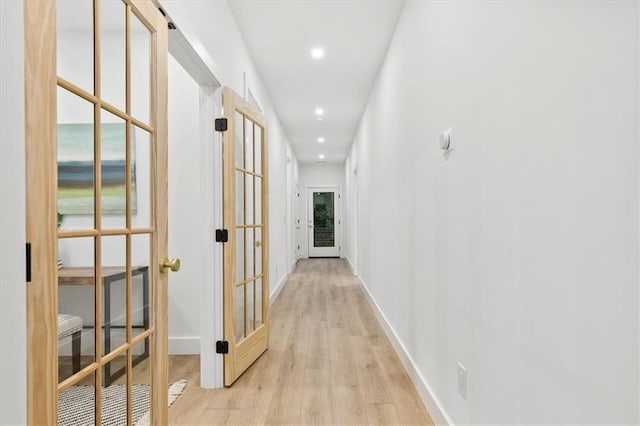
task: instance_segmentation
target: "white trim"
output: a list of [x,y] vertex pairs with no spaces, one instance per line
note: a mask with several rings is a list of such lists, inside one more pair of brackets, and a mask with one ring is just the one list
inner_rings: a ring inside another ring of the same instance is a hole
[[27,424],[27,328],[25,268],[25,130],[24,83],[24,3],[14,1],[0,1],[0,61],[2,68],[0,75],[0,142],[0,265],[0,378],[0,425]]
[[209,259],[201,265],[202,280],[200,290],[200,321],[201,325],[200,350],[200,387],[205,388],[223,388],[223,359],[215,351],[215,342],[223,339],[222,266],[223,262],[222,247],[214,241],[214,229],[222,227],[222,135],[214,130],[214,118],[222,116],[222,93],[220,79],[221,73],[205,47],[195,35],[187,33],[180,29],[180,23],[176,23],[170,16],[170,12],[163,8],[169,22],[173,22],[178,28],[169,32],[169,52],[200,86],[200,106],[199,117],[201,152],[201,183],[200,194],[204,201],[206,213],[204,227],[205,237],[200,241],[204,259]]
[[355,270],[354,266],[351,261],[349,257],[346,254],[344,257],[346,260],[349,267],[351,271],[354,276],[357,276],[357,274]]
[[[171,54],[201,87],[211,87],[216,88],[221,86],[219,77],[221,73],[212,57],[199,39],[194,35],[184,31],[178,26],[174,29],[169,31],[168,36],[168,49]],[[157,7],[161,8],[166,17],[167,21],[176,24],[165,7],[160,4],[160,0],[153,0]]]
[[169,355],[195,355],[200,354],[201,348],[200,337],[169,337],[168,346],[168,351]]
[[210,389],[223,387],[223,358],[217,354],[215,348],[215,342],[223,339],[222,268],[223,261],[222,247],[214,241],[214,230],[221,227],[222,221],[222,154],[221,150],[222,142],[222,137],[220,133],[214,131],[214,117],[221,116],[222,110],[221,89],[201,88],[200,101],[200,130],[203,143],[201,147],[202,156],[201,173],[201,195],[207,212],[204,227],[207,237],[203,239],[204,246],[202,248],[205,259],[212,260],[203,264],[203,279],[200,292],[200,322],[201,326],[200,353],[200,387]]
[[281,280],[276,286],[273,290],[270,295],[270,306],[272,305],[279,296],[288,278],[289,274],[285,274]]
[[434,393],[432,388],[420,372],[415,363],[384,314],[369,291],[363,280],[359,276],[359,281],[364,292],[376,316],[399,358],[416,389],[431,418],[436,425],[454,425],[451,419],[444,409],[441,403]]

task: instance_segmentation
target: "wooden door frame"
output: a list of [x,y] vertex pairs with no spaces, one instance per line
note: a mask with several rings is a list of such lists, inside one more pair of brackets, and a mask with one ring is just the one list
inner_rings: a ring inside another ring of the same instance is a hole
[[57,183],[57,157],[56,144],[47,142],[56,140],[57,111],[56,95],[57,85],[56,54],[56,37],[46,36],[41,34],[55,34],[56,25],[55,2],[25,1],[24,6],[25,32],[25,172],[26,182],[25,189],[26,241],[31,244],[31,281],[27,285],[27,425],[44,425],[57,423],[58,349],[57,334],[57,269],[55,262],[57,251],[56,194],[51,187]]
[[[57,313],[58,309],[57,270],[57,196],[57,96],[58,80],[56,62],[56,1],[24,1],[25,116],[25,193],[26,239],[31,245],[31,280],[27,285],[27,424],[57,424],[58,367]],[[159,52],[151,55],[151,84],[156,86],[151,92],[151,103],[156,107],[150,111],[150,121],[155,127],[151,142],[156,146],[150,159],[152,172],[157,179],[151,185],[151,203],[157,206],[167,202],[167,60],[167,23],[151,0],[124,0],[133,10],[153,21],[147,23],[155,29],[151,37],[151,52]],[[153,392],[151,418],[153,424],[166,424],[168,400],[167,317],[167,274],[156,274],[157,282],[152,295],[158,315],[152,315],[151,326],[154,330],[151,336],[152,388],[160,391]],[[167,255],[167,208],[157,208],[151,224],[155,229],[149,265],[157,265],[156,260]],[[94,364],[83,369],[80,374],[95,374],[100,378],[103,370]],[[100,292],[96,292],[96,319],[101,315]],[[96,352],[100,353],[100,332],[96,326]],[[97,388],[96,411],[100,412],[100,388]],[[99,68],[99,60],[96,56],[94,70]],[[94,49],[99,43],[99,35],[94,40]]]
[[[309,228],[309,222],[312,221],[313,201],[310,195],[313,191],[320,192],[317,190],[333,190],[338,197],[334,200],[334,219],[338,222],[335,226],[335,246],[337,250],[337,257],[342,257],[341,244],[341,231],[342,201],[341,197],[342,191],[341,186],[337,185],[311,185],[306,187],[306,205],[305,207],[307,215],[306,232],[307,230],[307,258],[324,256],[311,256],[312,240],[312,228]],[[330,258],[335,256],[326,256]]]

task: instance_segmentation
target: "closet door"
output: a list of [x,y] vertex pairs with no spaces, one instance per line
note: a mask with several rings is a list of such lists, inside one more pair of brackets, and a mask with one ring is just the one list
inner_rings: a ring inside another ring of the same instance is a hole
[[134,424],[147,416],[153,424],[167,424],[167,268],[159,265],[178,266],[167,261],[167,223],[167,21],[150,0],[59,0],[25,2],[25,47],[27,214],[26,234],[31,260],[27,286],[28,368],[28,424]]

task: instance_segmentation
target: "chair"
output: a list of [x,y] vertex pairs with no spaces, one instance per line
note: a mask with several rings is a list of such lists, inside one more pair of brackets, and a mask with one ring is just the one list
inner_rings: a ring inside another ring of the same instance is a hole
[[72,340],[72,369],[74,374],[80,371],[81,363],[81,337],[83,326],[83,322],[81,317],[69,314],[58,314],[58,340],[61,340],[67,337],[71,336]]

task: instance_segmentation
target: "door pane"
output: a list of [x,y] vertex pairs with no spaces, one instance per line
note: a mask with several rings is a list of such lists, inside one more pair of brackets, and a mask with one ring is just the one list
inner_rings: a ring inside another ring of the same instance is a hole
[[244,151],[243,147],[244,129],[244,118],[241,114],[236,112],[235,117],[235,130],[234,134],[235,140],[235,163],[237,168],[244,168]]
[[253,147],[254,140],[253,129],[253,123],[250,119],[245,119],[245,133],[244,137],[245,141],[245,169],[249,171],[253,172],[254,168]]
[[236,224],[244,224],[244,206],[245,190],[244,186],[245,174],[240,171],[235,171],[236,197],[236,201],[235,199],[236,207]]
[[133,12],[130,14],[131,32],[131,72],[130,76],[131,80],[131,115],[135,118],[145,123],[150,124],[150,93],[149,93],[151,77],[150,60],[151,36],[149,31]]
[[235,284],[243,282],[245,278],[244,270],[245,250],[245,228],[238,228],[236,231],[236,239],[235,244],[236,244],[235,273]]
[[131,146],[131,221],[132,228],[146,228],[151,226],[151,218],[153,214],[151,200],[151,187],[150,183],[154,177],[151,174],[151,135],[146,131],[136,126],[132,125]]
[[58,406],[57,421],[58,425],[91,425],[95,424],[95,394],[96,390],[95,385],[95,373],[85,378],[80,382],[70,387],[58,395]]
[[263,321],[262,318],[262,297],[263,293],[262,288],[262,284],[263,280],[259,277],[255,282],[255,326],[256,328],[261,325]]
[[101,89],[100,98],[123,112],[127,109],[125,103],[126,95],[126,49],[125,36],[126,20],[126,9],[124,3],[120,0],[102,0],[98,1],[100,21],[100,75]]
[[254,281],[246,284],[246,335],[249,335],[254,329],[254,315],[255,317],[254,308]]
[[101,115],[100,137],[101,163],[101,210],[102,216],[101,220],[103,229],[114,228],[126,228],[126,125],[125,121],[103,109]]
[[131,236],[131,272],[132,276],[131,295],[131,310],[132,336],[135,336],[150,328],[150,323],[151,301],[152,299],[152,288],[150,284],[153,280],[153,274],[158,273],[158,268],[152,268],[150,263],[151,247],[151,234],[137,234]]
[[88,238],[58,239],[58,325],[58,348],[59,382],[63,381],[95,361],[95,269],[94,264],[95,240],[92,236]]
[[254,169],[257,174],[262,174],[262,128],[256,124],[255,127],[255,142],[254,146],[255,154],[254,156],[255,160]]
[[133,373],[132,380],[133,384],[132,395],[132,424],[150,424],[150,422],[141,421],[142,418],[149,419],[151,407],[150,391],[151,379],[151,368],[149,360],[145,358],[145,345],[143,341],[133,346],[132,355]]
[[93,25],[93,1],[58,0],[56,6],[57,32],[57,75],[89,93],[94,94],[94,48]]
[[244,330],[245,306],[245,285],[241,285],[236,288],[236,343],[243,339],[245,335]]
[[103,356],[117,349],[126,342],[126,321],[127,317],[126,302],[126,236],[110,236],[102,238],[102,278],[103,300]]
[[314,239],[314,247],[335,247],[334,203],[334,192],[313,192]]
[[94,229],[94,171],[95,167],[94,148],[94,108],[93,104],[66,90],[58,87],[57,92],[57,112],[58,116],[57,135],[58,185],[58,212],[64,216],[60,228],[67,229]]
[[263,213],[262,204],[262,183],[263,179],[259,177],[255,177],[255,207],[254,205],[255,213],[255,224],[263,225],[262,211]]
[[254,228],[246,228],[246,248],[247,248],[245,256],[246,256],[245,261],[245,279],[251,279],[254,275],[254,261],[253,263],[254,255]]
[[260,228],[255,228],[255,261],[254,259],[255,266],[255,275],[257,276],[262,273],[262,254],[263,250],[262,229]]
[[246,173],[245,178],[245,192],[246,196],[245,215],[245,224],[254,224],[254,176]]
[[101,408],[102,425],[121,425],[126,424],[127,414],[127,388],[126,383],[127,377],[127,350],[110,362],[103,366],[102,409]]

